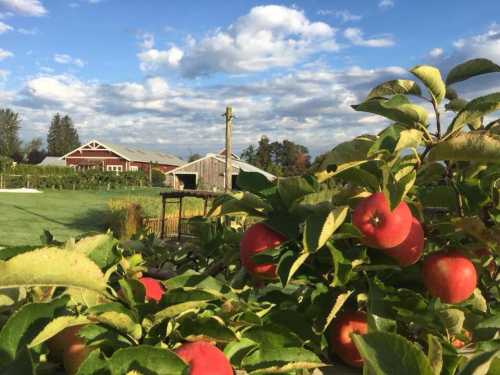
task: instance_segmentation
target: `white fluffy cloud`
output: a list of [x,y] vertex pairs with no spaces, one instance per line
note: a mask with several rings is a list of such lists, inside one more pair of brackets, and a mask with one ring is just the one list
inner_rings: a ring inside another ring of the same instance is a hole
[[319,14],[317,15],[328,16],[332,16],[339,19],[343,22],[360,21],[363,17],[360,15],[354,14],[350,12],[350,11],[346,9],[342,10],[326,9],[322,9],[317,12]]
[[0,48],[0,61],[1,61],[7,58],[12,57],[15,55],[11,52],[4,49]]
[[344,37],[354,44],[359,46],[372,47],[389,47],[395,44],[392,36],[388,35],[382,36],[377,38],[373,38],[365,39],[362,30],[358,28],[348,28],[344,30]]
[[0,0],[0,7],[17,14],[28,16],[42,16],[48,13],[48,12],[41,2],[42,1],[36,0]]
[[0,21],[0,34],[2,34],[9,31],[11,31],[14,29],[11,26],[5,23]]
[[183,57],[183,51],[175,46],[173,46],[167,50],[160,50],[153,48],[142,51],[138,55],[140,62],[140,69],[143,71],[154,71],[166,66],[171,67],[177,67],[182,59]]
[[429,51],[429,56],[433,58],[436,58],[443,55],[444,51],[442,48],[433,48],[433,49]]
[[394,7],[395,4],[393,0],[380,0],[378,4],[379,8],[387,9],[390,8]]
[[500,61],[500,25],[495,23],[491,25],[485,33],[466,38],[462,38],[454,42],[454,46],[456,50],[456,53],[466,57],[485,57],[497,62]]
[[276,67],[284,67],[291,66],[312,54],[324,51],[335,51],[338,47],[334,39],[335,30],[324,22],[311,22],[302,11],[284,6],[271,5],[253,7],[249,13],[237,19],[235,23],[223,30],[219,29],[198,40],[190,36],[183,47],[173,46],[166,50],[147,49],[138,54],[143,70],[155,70],[163,66],[170,67],[179,67],[182,74],[191,78],[220,72],[231,73],[240,73],[261,71]]
[[71,57],[70,55],[66,54],[55,54],[53,58],[54,58],[54,61],[60,64],[69,65],[73,65],[81,68],[85,66],[86,64],[84,61],[78,58]]
[[77,124],[81,139],[102,138],[117,142],[133,143],[164,149],[182,155],[187,155],[190,149],[197,152],[209,152],[220,148],[224,138],[224,122],[220,115],[227,104],[232,104],[237,118],[234,125],[234,143],[237,151],[256,141],[264,134],[274,139],[292,139],[307,146],[315,153],[325,151],[335,144],[358,134],[379,131],[384,121],[367,121],[364,115],[353,111],[349,106],[362,100],[370,88],[377,82],[398,77],[404,70],[398,67],[368,70],[357,67],[342,71],[325,68],[305,69],[271,78],[238,85],[197,86],[192,88],[181,85],[174,85],[161,77],[150,77],[141,82],[125,82],[109,84],[102,84],[90,81],[86,82],[69,75],[46,74],[28,80],[9,105],[19,111],[32,130],[29,136],[44,136],[52,115],[57,111],[69,113]]

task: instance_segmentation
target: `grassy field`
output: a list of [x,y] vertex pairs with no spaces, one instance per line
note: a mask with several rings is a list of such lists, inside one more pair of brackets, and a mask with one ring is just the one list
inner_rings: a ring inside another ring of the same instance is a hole
[[148,206],[146,210],[148,215],[154,215],[161,205],[159,194],[161,189],[149,188],[149,189],[118,191],[53,191],[49,190],[39,194],[7,193],[0,193],[0,246],[33,245],[40,244],[40,236],[45,228],[49,230],[57,240],[65,240],[73,236],[92,231],[101,231],[106,229],[106,221],[109,201],[116,202],[121,200],[147,202]]

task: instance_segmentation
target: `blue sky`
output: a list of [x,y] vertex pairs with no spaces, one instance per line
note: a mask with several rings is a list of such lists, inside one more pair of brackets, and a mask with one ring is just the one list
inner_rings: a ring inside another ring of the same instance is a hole
[[[184,156],[192,152],[208,152],[219,148],[225,135],[221,115],[226,105],[232,104],[236,115],[234,140],[237,151],[264,135],[281,140],[285,138],[304,144],[316,155],[355,135],[380,130],[384,122],[373,116],[354,113],[349,106],[360,101],[372,86],[386,79],[405,77],[405,69],[420,63],[434,64],[445,70],[466,58],[487,57],[500,62],[500,1],[491,0],[461,1],[413,1],[405,0],[327,1],[315,0],[273,3],[261,1],[60,0],[0,0],[0,103],[19,112],[22,119],[22,137],[27,141],[34,137],[45,137],[50,119],[55,112],[68,113],[75,121],[82,141],[95,138],[165,150]],[[467,97],[480,91],[477,84],[460,87]],[[480,81],[492,89],[500,86],[490,78]]]

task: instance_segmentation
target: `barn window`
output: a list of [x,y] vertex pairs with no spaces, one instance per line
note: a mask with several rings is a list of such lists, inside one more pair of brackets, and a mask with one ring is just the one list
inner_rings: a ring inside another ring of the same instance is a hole
[[138,166],[130,166],[129,169],[129,171],[137,171],[139,170]]
[[123,171],[123,166],[119,165],[107,165],[106,168],[107,171],[114,172],[118,173]]

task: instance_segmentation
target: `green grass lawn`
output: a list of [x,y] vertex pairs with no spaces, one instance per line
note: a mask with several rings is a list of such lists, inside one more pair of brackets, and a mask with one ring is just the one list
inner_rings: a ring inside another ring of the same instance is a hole
[[159,208],[161,201],[159,195],[161,189],[149,188],[148,189],[115,191],[55,191],[49,190],[39,194],[13,193],[0,193],[0,245],[6,246],[29,245],[35,245],[40,244],[40,236],[45,228],[49,230],[57,240],[65,240],[73,236],[92,231],[101,231],[105,229],[105,224],[108,201],[115,198],[149,197],[150,201],[157,202]]

